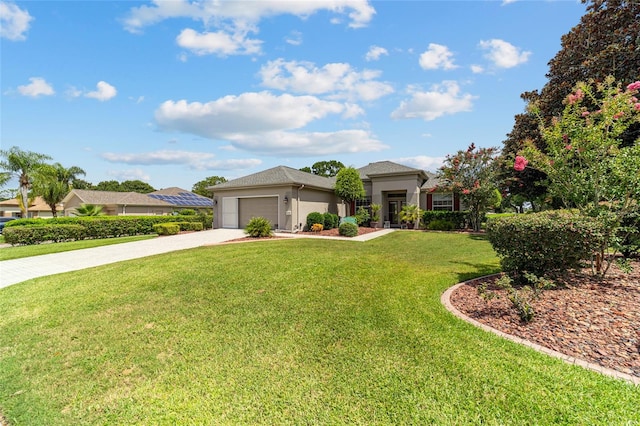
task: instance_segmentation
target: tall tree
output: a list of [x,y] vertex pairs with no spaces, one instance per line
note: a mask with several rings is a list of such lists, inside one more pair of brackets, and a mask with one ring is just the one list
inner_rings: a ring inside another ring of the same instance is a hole
[[73,166],[66,168],[59,163],[42,167],[36,175],[34,182],[34,190],[36,194],[41,196],[50,208],[53,216],[57,218],[57,206],[71,190],[72,186],[72,182],[76,179],[78,175],[86,175],[85,171],[77,166]]
[[[361,199],[365,197],[366,193],[361,179],[358,170],[352,167],[344,167],[336,175],[335,194],[350,205],[353,201]],[[350,211],[347,213],[351,214],[354,213]]]
[[95,185],[93,189],[99,191],[108,191],[121,192],[120,188],[120,184],[118,181],[114,180],[111,180],[107,181],[101,181],[96,185]]
[[341,169],[346,168],[342,162],[334,160],[329,161],[319,161],[313,164],[311,168],[313,174],[326,177],[332,177],[336,176]]
[[496,158],[498,153],[497,148],[478,148],[472,143],[466,151],[460,150],[455,154],[447,156],[443,165],[439,170],[437,175],[441,183],[441,188],[458,194],[465,206],[469,209],[472,226],[474,230],[479,231],[481,226],[481,219],[484,213],[499,201],[496,195],[498,171]]
[[302,171],[325,177],[332,177],[336,176],[339,171],[345,167],[343,163],[339,161],[335,160],[330,160],[328,161],[319,161],[315,163],[310,167],[304,167],[300,169]]
[[219,176],[210,176],[200,181],[195,183],[192,188],[192,192],[203,196],[211,198],[212,196],[212,191],[207,188],[227,181],[227,179],[223,177]]
[[38,173],[46,164],[46,160],[51,160],[51,157],[47,155],[23,150],[15,146],[7,150],[0,150],[0,157],[2,157],[2,161],[0,161],[0,166],[4,172],[3,179],[14,177],[18,179],[19,189],[18,195],[20,208],[22,213],[22,217],[28,217],[29,197],[29,192],[33,184],[34,175]]
[[[564,106],[564,100],[578,82],[591,80],[604,81],[607,76],[611,75],[624,86],[638,79],[640,67],[640,2],[636,0],[580,0],[586,5],[586,13],[575,27],[561,38],[561,49],[549,63],[548,81],[539,93],[536,91],[523,93],[522,98],[529,104],[536,103],[548,126],[552,118],[561,116]],[[524,145],[527,140],[532,142],[539,150],[546,151],[545,142],[539,130],[536,118],[527,113],[516,116],[514,128],[504,142],[503,156],[509,160],[503,164],[512,164],[516,154]],[[545,175],[538,171],[515,175],[510,167],[505,166],[502,170],[504,175],[512,184],[509,188],[510,193],[523,195],[531,199],[539,195],[544,189],[540,184]],[[629,146],[640,134],[640,124],[629,127],[621,137],[624,146]]]
[[147,183],[140,180],[125,180],[120,185],[120,192],[135,192],[145,194],[156,191],[153,187]]

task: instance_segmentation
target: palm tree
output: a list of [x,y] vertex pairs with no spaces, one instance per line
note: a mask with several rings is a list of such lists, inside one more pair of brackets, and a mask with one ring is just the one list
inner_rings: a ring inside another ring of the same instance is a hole
[[85,175],[84,169],[74,166],[66,168],[59,163],[45,166],[39,169],[34,178],[34,192],[42,197],[49,206],[51,210],[53,217],[57,217],[57,206],[72,189],[71,182],[79,175]]
[[9,179],[14,177],[18,179],[19,187],[19,192],[18,196],[22,217],[28,217],[29,195],[29,191],[33,184],[34,173],[35,175],[42,167],[46,165],[45,160],[52,160],[48,155],[22,150],[18,147],[14,146],[8,150],[0,150],[0,155],[3,159],[0,162],[0,167],[4,171],[0,177],[0,183],[5,184]]
[[100,216],[105,214],[102,211],[102,206],[95,205],[91,204],[83,204],[81,205],[75,209],[76,211],[76,215],[79,216]]
[[400,215],[400,219],[408,223],[414,223],[414,229],[419,229],[419,223],[421,214],[421,210],[418,205],[412,204],[403,206]]

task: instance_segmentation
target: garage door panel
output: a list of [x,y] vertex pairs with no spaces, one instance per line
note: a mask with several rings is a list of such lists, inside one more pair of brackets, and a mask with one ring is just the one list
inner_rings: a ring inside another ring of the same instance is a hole
[[238,207],[239,227],[244,228],[253,217],[263,217],[270,221],[273,227],[277,227],[278,223],[278,197],[255,197],[253,198],[243,198],[238,200]]

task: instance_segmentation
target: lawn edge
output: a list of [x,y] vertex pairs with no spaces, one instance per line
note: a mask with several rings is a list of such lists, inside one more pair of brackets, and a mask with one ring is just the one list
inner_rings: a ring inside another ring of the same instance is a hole
[[451,295],[460,287],[478,280],[484,278],[499,276],[501,274],[493,274],[485,277],[481,277],[459,283],[445,290],[441,296],[440,300],[444,307],[455,316],[481,329],[495,334],[501,337],[530,348],[549,356],[560,359],[569,364],[576,365],[599,373],[607,376],[626,381],[631,384],[640,387],[640,377],[633,376],[622,372],[595,364],[582,359],[573,357],[527,340],[501,331],[489,326],[469,317],[460,311],[451,304],[450,299]]

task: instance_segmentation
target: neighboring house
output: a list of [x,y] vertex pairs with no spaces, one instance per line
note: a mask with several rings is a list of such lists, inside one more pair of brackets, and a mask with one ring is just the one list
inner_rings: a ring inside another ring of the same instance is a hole
[[182,209],[193,209],[197,210],[202,209],[212,209],[213,205],[213,200],[211,199],[177,187],[172,187],[156,191],[146,194],[149,196],[172,204],[175,208]]
[[[32,201],[29,207],[28,212],[29,218],[49,218],[53,217],[50,206],[39,196]],[[2,201],[0,203],[0,217],[23,217],[19,205],[18,198],[8,200]],[[61,215],[62,205],[58,205],[58,214]]]
[[323,213],[329,212],[344,216],[349,211],[353,212],[359,206],[367,207],[372,203],[381,204],[381,220],[391,227],[400,227],[401,223],[399,213],[405,204],[417,204],[423,209],[452,210],[461,208],[451,193],[434,192],[435,186],[428,185],[429,181],[434,181],[435,175],[427,172],[388,161],[371,163],[358,169],[366,192],[366,198],[356,202],[347,211],[347,206],[336,196],[334,190],[335,178],[326,178],[284,166],[280,166],[210,187],[214,194],[214,228],[244,228],[251,218],[259,216],[267,218],[276,230],[294,232],[302,230],[308,214],[315,211]]
[[134,192],[124,192],[104,191],[84,190],[74,189],[63,199],[64,211],[64,216],[71,216],[75,215],[75,209],[84,204],[90,204],[102,207],[102,212],[108,215],[165,215],[170,214],[174,211],[174,206],[168,202],[153,198],[147,195]]

